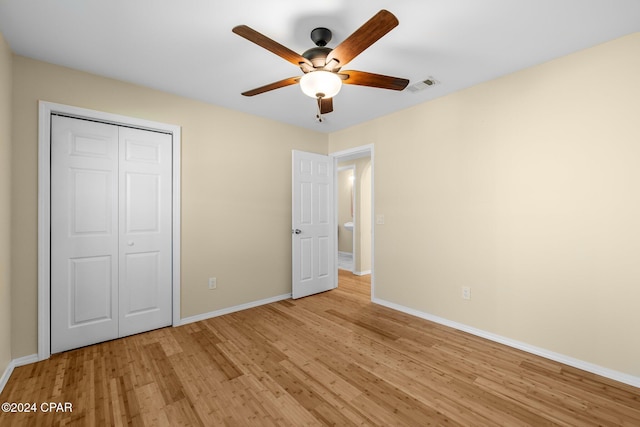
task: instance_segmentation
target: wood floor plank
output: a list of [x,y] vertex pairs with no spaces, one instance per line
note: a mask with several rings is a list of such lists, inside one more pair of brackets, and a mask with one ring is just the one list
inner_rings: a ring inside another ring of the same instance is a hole
[[339,289],[297,300],[287,300],[174,328],[167,328],[58,354],[45,361],[16,368],[0,397],[0,402],[70,402],[74,412],[0,413],[0,426],[271,426],[374,425],[391,426],[412,425],[545,426],[640,426],[640,390],[630,386],[371,303],[369,278],[341,271]]

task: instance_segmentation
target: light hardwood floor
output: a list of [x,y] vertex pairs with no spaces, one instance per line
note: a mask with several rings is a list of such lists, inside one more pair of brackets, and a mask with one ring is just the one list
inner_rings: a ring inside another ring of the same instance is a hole
[[69,402],[74,406],[71,413],[0,414],[0,426],[71,425],[195,426],[412,425],[491,425],[640,426],[640,390],[370,303],[368,280],[342,271],[339,289],[299,300],[288,300],[175,328],[167,328],[52,356],[49,360],[16,368],[0,398],[0,402]]

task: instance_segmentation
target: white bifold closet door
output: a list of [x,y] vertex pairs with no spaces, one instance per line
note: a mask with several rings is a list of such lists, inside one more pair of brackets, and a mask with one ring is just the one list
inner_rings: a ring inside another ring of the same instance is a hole
[[172,136],[167,134],[54,115],[52,119],[51,140],[51,350],[55,353],[170,325],[172,317],[172,274],[171,270],[172,250],[172,191]]

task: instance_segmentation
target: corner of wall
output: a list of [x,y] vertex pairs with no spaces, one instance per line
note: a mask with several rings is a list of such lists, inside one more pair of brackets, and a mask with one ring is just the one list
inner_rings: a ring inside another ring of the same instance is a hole
[[0,373],[4,373],[0,378],[0,392],[4,384],[4,377],[8,378],[12,369],[11,324],[11,238],[11,170],[12,118],[12,71],[13,53],[0,32]]

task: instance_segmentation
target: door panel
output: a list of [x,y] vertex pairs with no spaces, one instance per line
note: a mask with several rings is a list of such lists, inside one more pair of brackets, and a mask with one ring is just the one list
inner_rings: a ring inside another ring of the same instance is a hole
[[292,298],[298,298],[336,288],[336,283],[333,250],[337,231],[333,217],[333,160],[327,156],[293,150],[293,167],[292,234]]
[[[328,226],[332,216],[329,210],[330,206],[329,200],[330,190],[328,182],[317,182],[318,201],[317,222],[320,225],[324,225]],[[323,178],[327,176],[324,174],[319,176]],[[330,183],[333,185],[333,182]]]
[[118,130],[115,126],[61,117],[52,116],[51,149],[51,348],[54,353],[118,337],[117,288],[117,259],[118,245],[117,224],[118,219],[117,204],[113,197],[117,190],[117,152]]
[[171,135],[128,128],[121,128],[119,136],[120,142],[120,202],[122,215],[120,225],[120,322],[119,329],[122,336],[170,325],[172,317],[171,298],[171,236],[172,232],[171,209],[172,194],[171,189]]
[[125,173],[126,199],[126,233],[159,232],[159,206],[160,176],[156,174]]
[[313,278],[313,239],[309,237],[301,237],[300,240],[299,254],[300,260],[299,259],[300,271],[298,277],[299,280],[304,282],[309,281]]
[[141,253],[129,254],[124,258],[126,259],[125,274],[128,279],[128,286],[122,291],[126,292],[125,298],[126,310],[129,316],[139,314],[146,311],[158,309],[158,293],[154,291],[149,292],[150,289],[154,290],[155,285],[158,281],[159,261],[159,252],[151,252],[149,253]]
[[113,300],[111,295],[112,273],[112,258],[108,256],[99,257],[69,259],[69,291],[71,311],[70,327],[76,327],[90,322],[111,321],[112,317]]
[[298,186],[300,190],[299,197],[299,201],[293,201],[298,205],[299,203],[299,212],[297,215],[299,225],[312,225],[312,211],[313,205],[312,201],[313,193],[313,186],[311,182],[301,182]]
[[326,236],[319,236],[318,239],[318,272],[317,274],[319,278],[324,278],[328,276],[330,272],[329,270],[330,258],[332,259],[331,255],[329,238]]
[[111,214],[110,198],[109,194],[110,188],[110,183],[113,179],[113,173],[109,171],[85,170],[72,168],[69,172],[70,174],[70,179],[73,190],[70,195],[72,199],[71,222],[73,227],[70,231],[72,235],[91,234],[111,234],[111,224],[110,220]]

